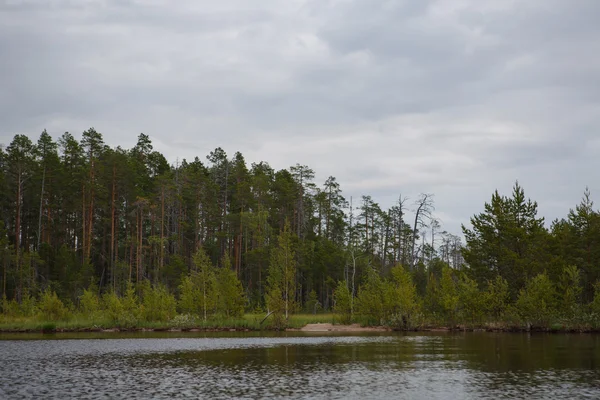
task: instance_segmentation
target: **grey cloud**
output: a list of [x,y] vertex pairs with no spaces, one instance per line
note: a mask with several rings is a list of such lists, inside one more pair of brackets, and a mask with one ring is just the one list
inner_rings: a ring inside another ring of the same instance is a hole
[[481,209],[496,187],[506,193],[518,178],[529,195],[537,199],[549,220],[562,215],[577,202],[585,185],[590,185],[593,194],[600,192],[595,174],[600,164],[595,152],[600,124],[600,27],[597,23],[600,5],[596,0],[477,1],[473,0],[308,0],[248,2],[244,0],[202,1],[191,0],[0,1],[0,143],[8,143],[16,132],[38,135],[45,127],[56,137],[66,131],[77,133],[95,125],[110,145],[131,146],[140,131],[149,134],[171,161],[203,156],[219,145],[231,155],[239,149],[249,162],[265,160],[278,169],[300,162],[316,169],[318,182],[330,175],[337,177],[347,198],[369,193],[386,208],[401,194],[415,197],[420,192],[435,192],[438,212],[448,221],[447,229],[458,233],[459,223]]

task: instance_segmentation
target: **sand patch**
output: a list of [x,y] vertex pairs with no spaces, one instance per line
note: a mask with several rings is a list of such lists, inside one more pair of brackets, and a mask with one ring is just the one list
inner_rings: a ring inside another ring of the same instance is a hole
[[299,329],[288,329],[292,331],[311,332],[378,332],[389,331],[389,329],[384,327],[362,327],[358,324],[344,325],[334,325],[330,323],[316,323],[312,324],[308,324],[303,327]]

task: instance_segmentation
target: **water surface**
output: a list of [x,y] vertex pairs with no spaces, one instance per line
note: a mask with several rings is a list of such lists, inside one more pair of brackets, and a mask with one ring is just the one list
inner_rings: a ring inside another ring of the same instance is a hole
[[297,333],[261,335],[257,333],[196,334],[150,333],[113,334],[0,335],[0,398],[266,398],[380,399],[399,398],[413,399],[538,398],[600,398],[600,336],[584,334],[515,334],[465,333],[332,335],[324,336]]

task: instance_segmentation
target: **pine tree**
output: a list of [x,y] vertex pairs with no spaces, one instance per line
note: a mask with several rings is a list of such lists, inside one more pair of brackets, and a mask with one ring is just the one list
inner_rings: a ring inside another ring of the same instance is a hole
[[490,203],[486,203],[484,212],[471,218],[472,229],[467,229],[463,224],[463,230],[466,241],[466,246],[463,251],[464,258],[472,276],[476,279],[481,287],[489,280],[493,279],[498,275],[507,280],[513,300],[528,280],[548,267],[550,263],[550,254],[548,250],[548,233],[544,226],[544,218],[537,218],[537,203],[525,199],[524,191],[517,182],[513,189],[513,194],[511,198],[499,195],[497,191],[493,195]]

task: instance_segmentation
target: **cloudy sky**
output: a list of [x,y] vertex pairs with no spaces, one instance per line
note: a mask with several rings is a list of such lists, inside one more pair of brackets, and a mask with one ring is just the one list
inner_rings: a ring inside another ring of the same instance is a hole
[[155,147],[171,160],[204,156],[219,145],[231,155],[239,149],[249,162],[266,160],[276,169],[299,163],[314,168],[320,184],[329,174],[337,177],[347,197],[368,194],[386,208],[401,194],[415,199],[420,192],[435,193],[436,213],[447,229],[459,234],[461,222],[481,211],[495,189],[508,194],[516,178],[524,187],[527,195],[538,201],[541,214],[550,219],[561,217],[578,202],[586,184],[600,201],[600,0],[219,0],[0,0],[0,143],[7,145],[16,133],[26,133],[36,140],[44,127],[56,138],[66,130],[76,135],[93,125],[111,146],[131,147],[141,131],[151,136]]

